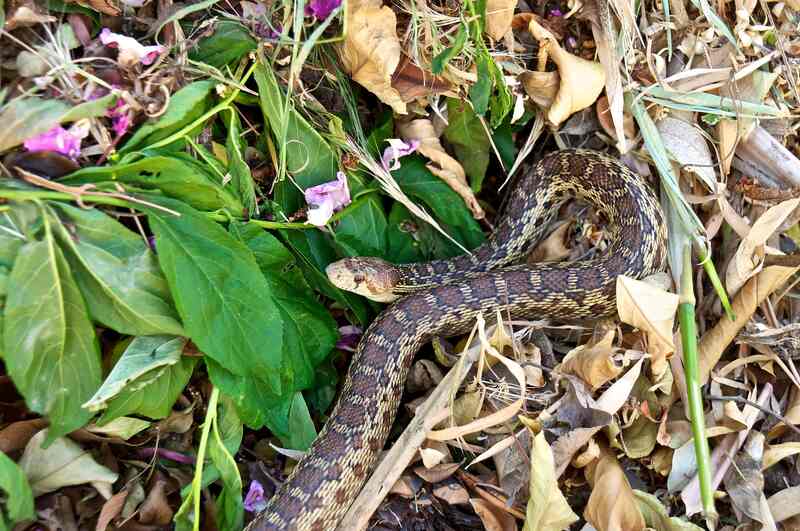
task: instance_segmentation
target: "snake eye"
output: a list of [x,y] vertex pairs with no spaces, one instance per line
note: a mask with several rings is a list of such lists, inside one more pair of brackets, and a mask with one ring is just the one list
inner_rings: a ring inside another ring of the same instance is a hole
[[357,275],[354,275],[353,279],[356,284],[359,284],[365,281],[365,279],[364,275],[360,274],[355,274]]

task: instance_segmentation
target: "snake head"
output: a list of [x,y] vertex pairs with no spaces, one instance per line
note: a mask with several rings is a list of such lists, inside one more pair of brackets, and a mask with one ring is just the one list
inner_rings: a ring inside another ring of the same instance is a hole
[[399,274],[394,265],[379,258],[367,257],[358,257],[356,258],[346,258],[329,264],[326,269],[326,273],[331,283],[341,289],[353,292],[378,302],[392,302],[400,297],[393,291],[399,279]]

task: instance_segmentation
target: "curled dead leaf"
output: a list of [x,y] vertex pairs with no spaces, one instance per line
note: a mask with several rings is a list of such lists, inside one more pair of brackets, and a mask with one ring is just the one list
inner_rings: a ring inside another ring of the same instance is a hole
[[604,450],[598,460],[586,468],[586,476],[592,487],[592,491],[584,512],[584,518],[598,531],[643,531],[645,527],[645,521],[637,505],[635,496],[622,468],[616,458],[609,451]]
[[389,6],[383,6],[381,0],[349,0],[345,14],[348,30],[343,43],[339,49],[339,54],[345,69],[355,81],[369,90],[399,114],[407,114],[406,105],[397,89],[392,86],[392,76],[400,62],[401,48],[396,31],[396,14]]
[[786,219],[790,215],[800,206],[800,198],[795,198],[783,202],[770,208],[756,220],[740,244],[726,271],[726,289],[731,296],[737,293],[743,284],[762,269],[764,256],[767,250],[765,246],[767,241]]
[[544,433],[540,432],[533,439],[531,453],[530,485],[529,486],[530,496],[527,506],[525,523],[523,531],[560,531],[567,528],[579,519],[567,502],[559,488],[555,471],[554,459],[552,451],[545,438]]
[[675,315],[679,301],[678,295],[665,291],[646,282],[636,280],[623,276],[618,276],[616,285],[617,307],[621,321],[645,331],[649,343],[648,350],[652,356],[651,363],[651,370],[654,380],[658,381],[668,367],[667,358],[675,349],[672,331]]
[[534,72],[528,71],[520,74],[520,80],[525,91],[534,103],[545,109],[549,109],[555,100],[560,84],[560,78],[557,72]]
[[403,102],[408,103],[427,96],[439,94],[449,91],[452,87],[450,83],[442,77],[434,75],[430,72],[423,70],[406,56],[404,55],[401,59],[400,63],[392,75],[391,80],[391,85],[399,94]]
[[614,352],[613,343],[616,332],[614,328],[609,328],[601,339],[595,342],[576,347],[566,355],[561,365],[560,370],[565,373],[577,375],[591,386],[592,390],[596,390],[607,382],[617,377],[622,370],[621,366],[616,365],[612,358]]
[[588,107],[596,101],[605,85],[605,73],[600,63],[583,59],[563,50],[553,34],[537,22],[535,18],[531,18],[529,25],[529,31],[540,43],[540,47],[544,48],[558,68],[559,79],[559,89],[547,114],[548,120],[555,125],[560,124],[572,114]]

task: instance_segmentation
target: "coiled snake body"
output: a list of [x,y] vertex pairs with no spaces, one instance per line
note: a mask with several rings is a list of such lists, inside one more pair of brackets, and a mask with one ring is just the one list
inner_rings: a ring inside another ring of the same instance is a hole
[[[479,311],[491,314],[498,308],[511,317],[595,318],[615,311],[615,278],[621,274],[640,279],[664,268],[666,230],[659,204],[645,182],[617,161],[592,151],[564,150],[544,157],[517,185],[493,235],[473,253],[449,260],[399,266],[368,258],[346,259],[331,265],[327,271],[334,284],[385,302],[409,292],[379,315],[364,334],[354,356],[339,401],[316,441],[248,530],[333,530],[365,481],[383,447],[398,408],[408,369],[417,350],[434,335],[454,335],[468,331]],[[594,205],[608,220],[608,248],[604,256],[586,261],[512,266],[542,237],[561,204],[572,196]]]

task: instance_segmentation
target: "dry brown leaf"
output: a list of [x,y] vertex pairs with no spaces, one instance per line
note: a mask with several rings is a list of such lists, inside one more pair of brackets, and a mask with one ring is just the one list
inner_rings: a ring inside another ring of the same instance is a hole
[[450,477],[460,467],[460,463],[445,463],[436,465],[430,468],[423,466],[414,467],[415,474],[428,483],[436,483]]
[[461,164],[446,152],[441,144],[433,124],[430,119],[418,119],[410,121],[397,123],[397,130],[403,141],[416,140],[420,142],[418,151],[433,163],[425,165],[432,173],[440,178],[457,193],[462,197],[475,219],[481,219],[486,216],[467,182],[465,172]]
[[451,482],[446,484],[437,486],[433,490],[433,495],[451,505],[464,504],[470,503],[470,497],[468,491],[459,483],[455,482]]
[[482,499],[469,499],[470,503],[474,511],[480,517],[486,531],[517,531],[516,521],[512,515],[501,510]]
[[519,75],[525,91],[535,104],[545,109],[549,109],[555,100],[560,84],[560,78],[557,72],[536,72],[527,71]]
[[616,365],[612,358],[614,352],[613,343],[616,333],[615,328],[609,328],[601,339],[595,343],[578,346],[566,355],[560,367],[561,372],[578,376],[591,386],[592,390],[596,390],[607,382],[617,377],[622,370],[622,366]]
[[598,531],[643,531],[645,527],[645,522],[636,502],[636,498],[621,466],[613,454],[604,450],[596,463],[589,465],[586,469],[586,476],[592,487],[592,491],[583,514],[584,518]]
[[734,322],[723,316],[712,329],[706,332],[700,340],[698,345],[700,372],[699,376],[700,386],[707,382],[710,371],[719,360],[722,354],[742,327],[747,323],[754,312],[767,296],[784,284],[800,267],[771,266],[764,269],[746,283],[734,299],[732,303],[732,309],[735,316]]
[[406,114],[406,104],[399,93],[392,85],[392,76],[400,62],[401,47],[396,30],[396,14],[389,6],[382,6],[382,0],[349,0],[347,4],[346,16],[347,31],[344,42],[339,49],[340,58],[346,71],[351,75],[352,79],[366,88],[399,114]]
[[783,459],[800,453],[800,442],[789,442],[768,446],[764,452],[762,470],[764,470],[772,466]]
[[716,175],[714,169],[714,164],[706,141],[697,126],[691,121],[693,118],[680,119],[670,116],[660,119],[656,125],[665,146],[682,168],[698,176],[712,192],[716,189]]
[[422,69],[412,61],[407,56],[403,55],[399,65],[392,75],[392,87],[397,90],[403,102],[408,103],[418,99],[432,95],[444,93],[448,91],[452,88],[451,84],[443,78],[435,75]]
[[531,264],[542,262],[559,261],[569,256],[570,250],[566,244],[569,239],[569,231],[572,227],[572,223],[563,223],[550,233],[546,239],[535,247],[533,251],[528,255],[527,262]]
[[554,35],[538,23],[535,18],[531,18],[528,29],[550,56],[558,69],[560,81],[559,88],[554,100],[547,113],[548,120],[555,125],[562,123],[572,114],[588,107],[594,103],[604,88],[605,80],[605,73],[600,63],[586,60],[569,53],[562,49]]
[[523,531],[560,531],[567,528],[579,519],[572,510],[559,488],[555,470],[553,453],[545,438],[544,432],[540,432],[533,438],[531,452],[529,498],[526,510],[526,518]]
[[800,514],[800,486],[793,486],[782,490],[772,496],[768,500],[768,506],[775,522],[782,522]]
[[619,316],[622,321],[632,326],[639,328],[645,332],[648,340],[648,352],[652,355],[651,368],[654,380],[658,381],[668,367],[667,358],[675,349],[672,332],[673,324],[679,301],[678,295],[664,291],[646,282],[636,280],[623,276],[618,276],[616,285],[617,307]]
[[517,0],[487,0],[486,5],[486,12],[485,19],[486,31],[493,40],[500,40],[511,28],[512,21],[514,14],[514,9],[517,4]]
[[[599,123],[607,134],[616,140],[618,136],[609,106],[608,97],[604,95],[597,99],[596,112]],[[621,129],[626,139],[635,137],[636,131],[633,117],[628,113],[624,113],[621,120],[622,124]]]
[[452,461],[449,449],[444,442],[431,440],[427,440],[421,448],[420,447],[419,453],[425,468],[432,468],[444,462],[450,462]]
[[726,274],[726,287],[730,296],[735,295],[744,283],[762,269],[766,242],[789,216],[795,211],[800,203],[800,198],[795,198],[783,202],[770,208],[755,221],[747,234],[741,242],[733,259],[729,263]]
[[95,527],[95,531],[105,531],[109,525],[121,512],[129,491],[125,489],[114,495],[106,501],[103,505]]
[[389,491],[389,493],[398,495],[407,498],[414,498],[417,492],[422,485],[420,481],[415,479],[409,475],[403,474],[393,485]]
[[173,512],[167,499],[165,490],[167,485],[166,481],[162,480],[157,480],[151,489],[141,507],[138,518],[141,523],[154,525],[165,526],[171,522],[173,517]]

